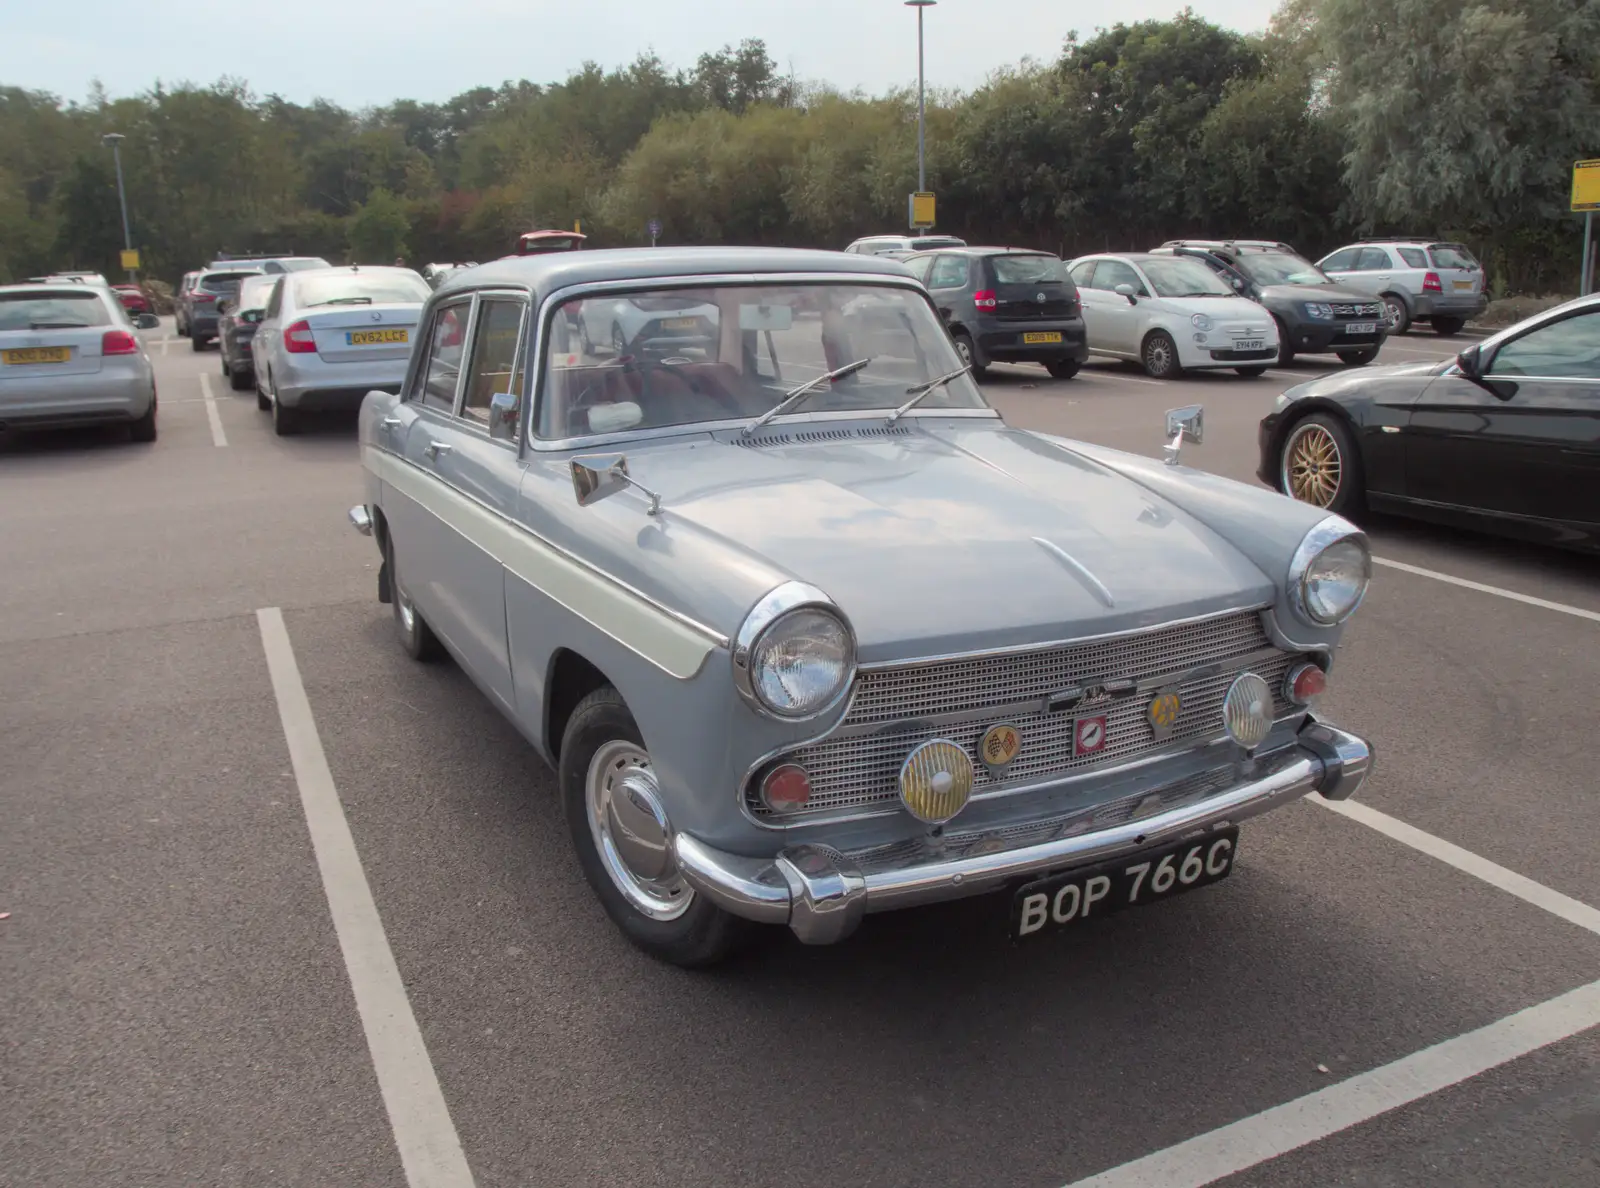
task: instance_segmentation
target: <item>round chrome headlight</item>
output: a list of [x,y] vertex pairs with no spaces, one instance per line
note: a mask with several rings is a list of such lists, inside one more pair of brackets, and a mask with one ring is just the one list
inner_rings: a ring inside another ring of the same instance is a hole
[[1297,614],[1311,626],[1330,627],[1344,622],[1359,606],[1368,588],[1372,570],[1371,552],[1365,537],[1355,526],[1337,516],[1330,516],[1319,523],[1308,533],[1297,550],[1288,575],[1290,597]]
[[1201,313],[1197,313],[1191,316],[1192,325],[1199,331],[1210,331],[1213,327],[1213,321],[1206,315]]
[[800,719],[815,715],[835,704],[851,685],[856,667],[854,633],[822,592],[801,583],[786,583],[767,596],[752,610],[740,632],[733,651],[734,676],[740,691],[762,709],[783,718]]

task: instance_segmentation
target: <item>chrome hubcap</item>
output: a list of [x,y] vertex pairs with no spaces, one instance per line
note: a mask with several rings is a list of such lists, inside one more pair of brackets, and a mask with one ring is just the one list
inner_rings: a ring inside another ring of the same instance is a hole
[[1328,507],[1337,495],[1342,477],[1342,460],[1338,446],[1331,433],[1322,426],[1314,423],[1302,426],[1295,431],[1285,449],[1283,465],[1283,488],[1295,499],[1321,507]]
[[1171,364],[1172,358],[1171,353],[1165,341],[1157,339],[1148,345],[1146,355],[1148,370],[1155,374],[1161,375],[1167,372]]
[[396,586],[395,593],[396,603],[401,624],[403,629],[408,634],[415,633],[416,617],[412,602],[402,589]]
[[1384,302],[1385,312],[1385,322],[1391,330],[1399,326],[1403,318],[1403,310],[1399,303],[1391,299]]
[[694,894],[679,872],[672,852],[670,826],[660,804],[658,788],[646,751],[632,742],[617,740],[602,745],[591,760],[586,778],[586,807],[590,831],[603,866],[613,883],[633,907],[653,920],[668,921],[680,918],[692,903]]
[[956,339],[956,348],[959,356],[964,364],[970,364],[972,355],[971,350],[966,341],[962,339]]
[[626,344],[623,333],[620,326],[613,326],[611,334],[613,351],[619,356],[625,353]]

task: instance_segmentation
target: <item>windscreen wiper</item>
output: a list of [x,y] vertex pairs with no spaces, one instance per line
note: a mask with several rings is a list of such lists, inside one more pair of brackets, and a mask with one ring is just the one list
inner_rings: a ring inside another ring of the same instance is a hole
[[372,304],[372,298],[364,295],[331,299],[326,301],[310,303],[307,308],[318,306],[335,305],[364,304],[368,305]]
[[741,430],[741,436],[748,437],[767,423],[799,403],[808,395],[825,383],[854,374],[868,366],[873,360],[869,357],[852,362],[815,378],[787,392],[780,401]]
[[949,373],[908,389],[907,392],[912,398],[891,413],[887,419],[886,424],[892,424],[918,404],[930,394],[971,371],[971,364]]
[[34,330],[57,329],[76,329],[87,328],[88,323],[80,322],[64,322],[34,321],[29,323],[29,329]]

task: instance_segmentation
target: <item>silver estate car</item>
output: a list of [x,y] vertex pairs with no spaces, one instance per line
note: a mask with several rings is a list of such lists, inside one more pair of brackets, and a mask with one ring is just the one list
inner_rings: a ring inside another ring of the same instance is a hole
[[273,290],[253,338],[255,383],[259,407],[272,413],[274,430],[280,436],[296,432],[304,412],[354,410],[371,389],[398,391],[406,372],[418,315],[431,290],[419,274],[403,267],[347,267],[286,272]]
[[148,313],[131,322],[118,297],[107,287],[64,281],[59,283],[0,286],[0,429],[49,429],[96,423],[126,423],[134,441],[153,442],[157,435],[157,392],[152,365],[134,328],[154,328],[160,321]]
[[[669,249],[512,258],[449,277],[429,301],[402,390],[369,394],[359,416],[366,499],[349,517],[382,551],[377,597],[392,604],[400,643],[417,660],[448,653],[554,768],[570,834],[585,877],[617,926],[644,951],[685,966],[723,957],[756,923],[786,925],[805,943],[838,942],[867,914],[994,891],[996,925],[1030,938],[1219,881],[1232,871],[1242,821],[1311,793],[1345,799],[1365,780],[1370,748],[1314,712],[1344,624],[1365,595],[1372,561],[1362,532],[1329,512],[1183,466],[1178,454],[1204,431],[1199,408],[1176,409],[1165,422],[1166,462],[1012,428],[983,400],[925,291],[901,264],[872,256],[760,249]],[[609,309],[620,297],[710,311],[704,336],[641,341],[624,357],[586,348],[575,331],[590,304]]]

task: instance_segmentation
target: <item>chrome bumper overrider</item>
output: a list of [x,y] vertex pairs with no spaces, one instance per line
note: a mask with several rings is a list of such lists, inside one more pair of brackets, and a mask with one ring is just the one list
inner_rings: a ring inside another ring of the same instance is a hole
[[1260,758],[1254,776],[1192,804],[1117,825],[1007,849],[997,833],[995,850],[958,857],[939,856],[936,844],[900,863],[864,862],[822,845],[804,844],[789,847],[773,858],[750,858],[721,852],[684,833],[675,835],[674,846],[680,870],[694,889],[735,915],[761,922],[787,924],[804,943],[829,944],[849,936],[865,913],[898,909],[996,890],[1019,878],[1098,864],[1117,856],[1174,842],[1234,824],[1316,791],[1328,800],[1346,800],[1362,786],[1373,760],[1369,745],[1360,738],[1311,719],[1298,733],[1295,744]]
[[356,505],[349,510],[348,519],[352,527],[359,533],[366,536],[372,536],[372,523],[368,510],[365,505]]

